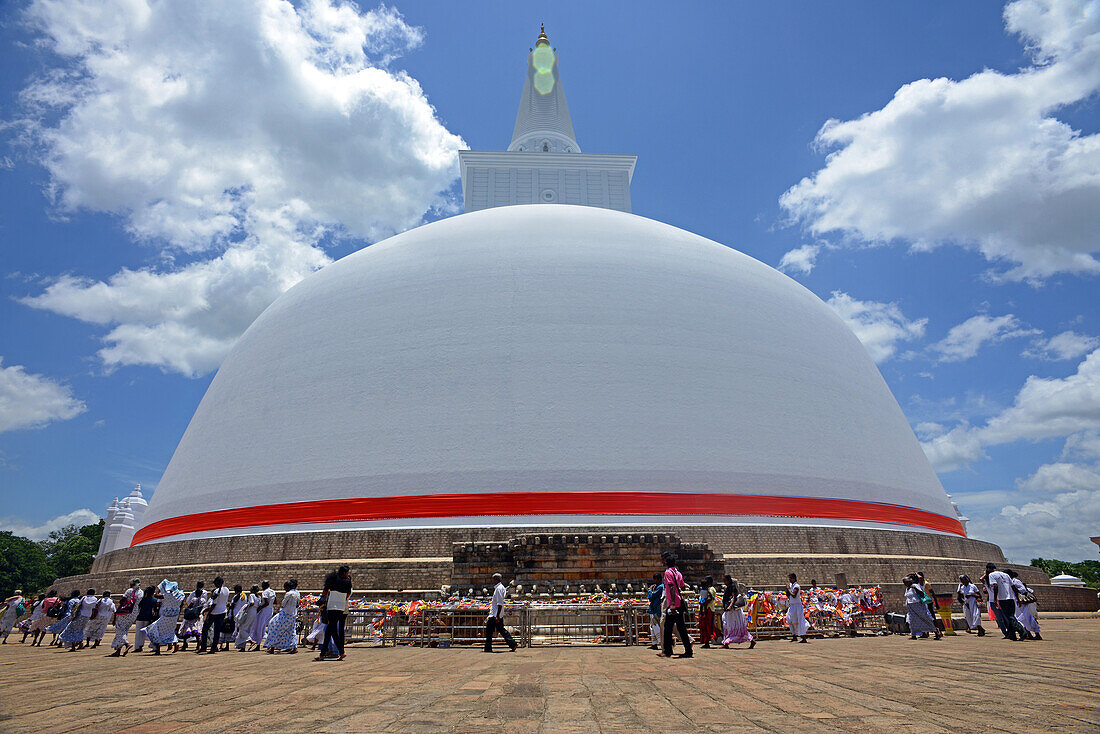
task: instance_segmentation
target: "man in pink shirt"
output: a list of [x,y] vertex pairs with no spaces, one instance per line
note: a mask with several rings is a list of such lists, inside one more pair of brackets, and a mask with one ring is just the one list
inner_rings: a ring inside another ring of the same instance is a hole
[[686,587],[683,577],[676,567],[677,558],[667,551],[661,555],[666,567],[663,579],[664,583],[663,614],[664,618],[663,648],[660,657],[671,657],[673,652],[673,625],[675,627],[686,651],[677,657],[686,658],[693,657],[691,640],[685,622],[687,610],[682,592]]

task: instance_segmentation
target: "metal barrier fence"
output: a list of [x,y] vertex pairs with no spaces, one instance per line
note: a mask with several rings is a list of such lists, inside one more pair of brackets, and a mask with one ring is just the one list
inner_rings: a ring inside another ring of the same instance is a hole
[[[651,618],[646,604],[585,604],[531,605],[510,603],[505,605],[504,622],[519,646],[566,645],[655,645],[650,636]],[[411,616],[384,606],[349,610],[345,631],[346,642],[367,642],[385,646],[408,645],[424,647],[483,645],[488,606],[464,606],[427,607]],[[810,634],[817,636],[888,632],[884,615],[864,613],[846,621],[832,617],[811,618]],[[755,625],[750,623],[750,630],[757,639],[784,637],[791,633],[780,623],[765,624],[761,618]],[[317,618],[315,608],[300,611],[299,619],[301,640],[308,634]],[[692,640],[699,638],[697,606],[689,605],[685,621]],[[717,614],[716,625],[721,628],[721,617]]]

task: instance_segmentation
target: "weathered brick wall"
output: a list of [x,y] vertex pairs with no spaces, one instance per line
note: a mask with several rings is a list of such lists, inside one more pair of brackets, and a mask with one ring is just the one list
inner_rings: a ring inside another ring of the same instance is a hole
[[[612,526],[568,528],[437,528],[390,530],[345,530],[240,536],[156,543],[118,550],[97,558],[89,574],[60,581],[60,587],[125,588],[130,577],[139,576],[146,585],[167,577],[187,586],[220,573],[231,584],[249,585],[267,577],[278,588],[286,578],[297,577],[303,589],[318,588],[325,573],[343,562],[353,567],[357,589],[436,589],[445,584],[480,586],[493,571],[529,572],[530,581],[581,582],[587,565],[599,579],[632,583],[659,570],[660,535],[677,536],[682,546],[706,545],[711,565],[704,570],[687,569],[689,579],[697,582],[704,572],[718,576],[720,567],[743,582],[759,586],[783,583],[792,570],[805,582],[815,577],[821,585],[832,585],[840,572],[853,584],[896,584],[909,572],[923,570],[936,586],[954,588],[960,572],[978,578],[987,560],[1008,567],[997,545],[955,536],[905,531],[773,526],[680,526],[634,529]],[[488,556],[474,566],[460,558],[451,559],[456,544],[506,544],[517,535],[552,537],[650,537],[634,549],[592,554],[591,549],[580,554],[574,541],[524,548],[518,561],[510,548],[498,559]],[[1049,579],[1036,568],[1014,566],[1029,585],[1045,585]],[[1051,604],[1080,608],[1081,594],[1051,592]]]

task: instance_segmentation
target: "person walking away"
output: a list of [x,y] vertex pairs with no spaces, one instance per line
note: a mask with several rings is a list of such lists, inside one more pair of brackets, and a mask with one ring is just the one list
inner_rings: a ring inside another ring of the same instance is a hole
[[[195,654],[214,654],[218,651],[219,643],[219,638],[230,600],[230,589],[225,585],[222,577],[218,576],[214,580],[214,587],[211,591],[208,598],[209,608],[204,621],[198,648]],[[209,648],[208,647],[208,634],[212,631]]]
[[188,642],[199,635],[199,623],[209,595],[204,589],[204,582],[198,581],[194,590],[187,596],[183,606],[182,617],[183,621],[178,632],[178,637],[183,643],[182,650],[187,651]]
[[129,588],[123,595],[115,615],[115,634],[111,644],[114,651],[111,656],[116,657],[125,656],[129,651],[131,647],[128,641],[128,631],[135,621],[139,611],[139,605],[144,593],[140,587],[140,579],[133,579]]
[[61,602],[61,615],[56,622],[48,626],[46,631],[54,635],[51,641],[51,646],[56,645],[61,646],[60,637],[72,619],[72,613],[81,596],[79,590],[73,590],[70,595],[67,601]]
[[991,591],[991,600],[995,595],[997,607],[1000,611],[1007,632],[1006,637],[1013,641],[1023,641],[1026,637],[1022,626],[1016,619],[1016,595],[1011,582],[1011,577],[1002,571],[997,570],[993,563],[987,563],[987,569],[989,576],[989,584]]
[[726,574],[725,579],[725,588],[722,601],[723,607],[722,621],[723,627],[723,648],[728,649],[730,644],[737,644],[748,642],[750,650],[755,647],[756,641],[748,629],[748,621],[743,611],[747,604],[747,598],[737,580]]
[[682,576],[676,566],[677,560],[675,556],[667,552],[661,555],[666,567],[663,579],[664,586],[662,624],[663,628],[662,649],[658,656],[667,658],[672,656],[674,647],[673,638],[674,627],[685,649],[680,658],[693,658],[692,644],[686,625],[687,606],[683,596],[686,585]]
[[[334,659],[343,660],[345,655],[344,642],[344,630],[350,595],[352,590],[352,584],[349,566],[340,566],[336,571],[326,576],[323,591],[325,630],[320,652],[316,660]],[[334,648],[338,653],[331,653]]]
[[660,574],[655,573],[652,578],[652,583],[646,595],[649,601],[650,627],[650,638],[651,642],[650,649],[656,650],[660,649],[661,629],[661,614],[664,589]]
[[23,635],[19,644],[25,643],[26,638],[34,632],[34,627],[37,622],[45,617],[45,612],[43,609],[43,605],[46,599],[46,594],[40,593],[36,600],[31,604],[30,616],[23,624]]
[[1025,639],[1042,640],[1040,629],[1036,614],[1036,603],[1033,590],[1028,587],[1019,579],[1016,571],[1010,569],[1006,572],[1009,576],[1017,598],[1016,619],[1026,632]]
[[236,637],[237,615],[247,599],[241,584],[236,584],[230,596],[230,600],[225,618],[222,624],[222,629],[218,638],[220,643],[224,645],[223,650],[228,651],[231,644],[235,642]]
[[7,598],[4,602],[6,607],[2,616],[0,616],[0,635],[3,639],[0,644],[6,644],[8,636],[19,618],[25,614],[25,607],[24,598],[20,589],[16,589],[11,597]]
[[244,603],[236,615],[236,625],[235,646],[238,652],[246,652],[248,643],[252,639],[250,635],[253,629],[257,613],[256,609],[259,601],[260,586],[253,584],[244,598]]
[[957,598],[964,611],[965,620],[968,626],[967,633],[977,632],[979,637],[985,635],[985,630],[981,623],[981,611],[979,605],[981,593],[978,587],[972,583],[968,575],[962,575],[958,578],[960,582],[956,592]]
[[250,635],[255,645],[253,651],[260,650],[268,623],[274,612],[276,592],[270,588],[269,580],[263,580],[256,609],[257,613]]
[[135,631],[135,652],[142,652],[147,637],[144,631],[157,617],[158,609],[158,600],[155,595],[156,587],[150,586],[142,592],[142,597],[137,606],[137,615],[134,623]]
[[161,647],[172,646],[172,652],[178,651],[180,647],[176,627],[185,599],[183,592],[179,590],[178,584],[165,579],[158,586],[154,596],[160,597],[159,615],[153,623],[145,628],[144,632],[153,647],[153,655],[161,655]]
[[801,588],[797,582],[797,577],[795,573],[789,573],[788,578],[787,593],[788,597],[787,618],[788,625],[792,635],[791,642],[807,643],[808,622],[805,616],[804,606],[801,596]]
[[994,619],[1004,638],[1009,640],[1009,629],[1006,624],[1002,613],[996,602],[996,592],[989,583],[989,573],[988,569],[981,578],[983,585],[985,589],[988,603],[988,608],[992,614]]
[[927,581],[923,572],[919,570],[916,574],[918,584],[922,587],[924,594],[931,600],[928,604],[928,608],[933,620],[934,624],[941,632],[946,630],[943,620],[938,613],[935,598],[935,593],[931,583]]
[[516,652],[517,645],[503,623],[503,613],[506,594],[506,589],[503,583],[501,574],[496,573],[491,577],[495,583],[489,615],[486,620],[484,653],[492,653],[492,643],[494,632],[498,630],[511,652]]
[[276,650],[285,650],[292,654],[297,652],[296,633],[297,609],[301,594],[297,591],[297,579],[291,579],[284,583],[284,594],[279,612],[274,615],[268,624],[265,644],[269,654],[274,654]]
[[717,593],[713,585],[713,578],[708,576],[703,579],[699,601],[699,617],[700,639],[703,648],[710,649],[712,640],[718,640],[718,635],[716,627]]
[[905,598],[908,612],[907,617],[909,623],[911,639],[917,639],[929,633],[933,633],[936,640],[941,639],[942,633],[935,625],[931,613],[928,608],[927,597],[919,583],[916,575],[909,575],[902,580],[905,587]]
[[60,641],[70,646],[70,652],[83,648],[84,644],[84,632],[88,622],[94,612],[99,600],[95,593],[95,589],[88,589],[86,593],[81,597],[71,613],[69,623],[61,635]]
[[85,637],[91,648],[97,648],[105,634],[107,626],[111,621],[116,611],[116,606],[112,600],[110,591],[104,591],[98,601],[92,617],[85,630]]

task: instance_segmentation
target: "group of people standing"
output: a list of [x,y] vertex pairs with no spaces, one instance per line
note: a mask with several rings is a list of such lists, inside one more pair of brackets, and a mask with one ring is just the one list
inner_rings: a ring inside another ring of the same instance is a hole
[[[660,649],[659,657],[672,657],[674,649],[674,632],[678,634],[684,650],[678,657],[685,658],[693,657],[693,645],[686,626],[687,608],[684,593],[688,588],[677,566],[677,557],[667,552],[661,555],[666,568],[663,574],[654,574],[652,584],[647,592],[651,622],[650,631],[651,649]],[[699,594],[699,642],[703,648],[712,648],[711,643],[721,641],[721,647],[728,649],[731,644],[749,643],[749,649],[755,647],[756,642],[748,629],[748,622],[744,611],[747,604],[746,589],[729,575],[724,575],[724,591],[719,595],[711,575],[704,578]],[[721,629],[717,626],[720,617]]]

